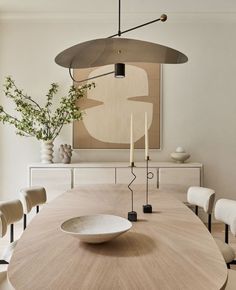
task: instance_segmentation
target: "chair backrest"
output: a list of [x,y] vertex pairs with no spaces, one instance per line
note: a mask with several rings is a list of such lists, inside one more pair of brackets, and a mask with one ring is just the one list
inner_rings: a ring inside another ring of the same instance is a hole
[[235,200],[225,199],[220,199],[216,202],[215,209],[215,218],[220,221],[230,226],[230,229],[233,235],[236,236],[236,202]]
[[0,204],[0,236],[2,237],[6,234],[7,230],[7,226],[16,222],[22,219],[23,215],[23,209],[22,204],[20,200],[14,200],[10,201],[2,202]]
[[214,202],[215,196],[215,192],[214,190],[209,188],[199,187],[194,186],[189,188],[187,194],[187,200],[190,204],[198,206],[202,208],[203,208],[206,213],[211,214],[213,209]]
[[7,223],[3,213],[1,211],[0,214],[0,237],[4,237],[7,231]]
[[20,197],[23,207],[24,213],[26,214],[30,212],[33,207],[46,203],[47,200],[46,191],[44,187],[29,187],[20,190]]

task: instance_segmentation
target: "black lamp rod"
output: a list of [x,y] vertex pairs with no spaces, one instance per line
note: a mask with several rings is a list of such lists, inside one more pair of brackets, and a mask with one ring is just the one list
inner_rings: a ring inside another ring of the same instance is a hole
[[163,21],[162,18],[158,18],[158,19],[153,20],[140,25],[134,27],[123,31],[120,31],[116,34],[110,36],[107,38],[112,38],[116,36],[119,36],[123,34],[134,30],[148,25],[156,22],[161,20],[162,21]]
[[113,74],[116,72],[114,71],[110,72],[99,75],[85,79],[81,80],[78,80],[74,79],[74,78],[71,71],[71,66],[69,69],[69,73],[71,78],[73,81],[78,83],[90,80],[104,76],[111,74]]

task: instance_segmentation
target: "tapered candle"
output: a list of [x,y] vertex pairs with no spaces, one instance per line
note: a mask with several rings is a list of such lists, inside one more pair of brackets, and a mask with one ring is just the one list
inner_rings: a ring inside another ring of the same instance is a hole
[[145,160],[147,160],[149,152],[148,153],[149,148],[148,137],[148,123],[147,112],[145,112]]
[[134,143],[133,128],[133,114],[131,114],[130,123],[130,163],[131,167],[134,161]]

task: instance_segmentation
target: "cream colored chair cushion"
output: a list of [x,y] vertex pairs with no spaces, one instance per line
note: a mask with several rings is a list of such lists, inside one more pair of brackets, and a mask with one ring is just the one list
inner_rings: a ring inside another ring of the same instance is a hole
[[7,231],[7,223],[3,213],[1,211],[0,214],[0,237],[4,237]]
[[228,278],[227,283],[225,289],[226,290],[236,290],[236,271],[234,270],[229,269],[228,272]]
[[41,187],[31,187],[27,188],[21,189],[20,193],[20,197],[23,207],[24,214],[28,214],[31,210],[34,207],[38,205],[46,203],[47,199],[46,192],[45,188]]
[[0,271],[0,290],[12,290],[14,289],[8,280],[7,276],[7,272],[5,271]]
[[206,213],[211,214],[212,212],[215,196],[215,191],[211,189],[202,187],[197,187],[193,186],[188,189],[187,196],[187,200],[190,204],[198,206],[202,208],[203,208]]
[[223,256],[226,263],[228,263],[232,262],[235,258],[235,254],[234,250],[230,245],[219,239],[216,239],[215,237],[215,241]]
[[[13,224],[14,223],[22,219],[23,215],[23,209],[22,204],[20,200],[13,200],[11,201],[1,202],[0,205],[0,212],[3,214],[4,218],[1,217],[1,221],[3,221],[3,219],[5,219],[7,225]],[[4,233],[5,232],[2,227],[2,233]],[[2,236],[4,236],[3,234]]]
[[236,202],[235,200],[225,199],[220,199],[216,202],[215,209],[215,218],[220,221],[221,221],[226,224],[228,224],[233,235],[236,236]]

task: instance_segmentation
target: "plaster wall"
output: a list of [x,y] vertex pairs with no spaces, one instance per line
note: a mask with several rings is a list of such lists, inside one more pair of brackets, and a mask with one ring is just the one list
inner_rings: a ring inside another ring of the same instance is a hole
[[[183,146],[191,155],[190,161],[202,162],[204,166],[204,185],[216,189],[217,197],[222,197],[236,198],[235,184],[236,170],[236,102],[235,78],[236,74],[236,40],[235,36],[236,24],[233,17],[223,23],[216,17],[206,21],[201,15],[195,15],[182,22],[181,15],[175,15],[174,19],[164,23],[158,23],[131,33],[127,37],[151,41],[170,46],[183,52],[189,57],[189,62],[181,65],[163,65],[163,86],[162,151],[153,151],[149,154],[154,161],[168,161],[170,153],[178,146]],[[28,93],[42,102],[51,82],[56,82],[61,86],[61,95],[68,89],[71,83],[67,70],[54,64],[54,58],[58,52],[76,43],[113,34],[116,29],[116,21],[110,17],[103,17],[86,19],[86,16],[76,20],[60,19],[36,19],[31,18],[11,19],[1,19],[0,24],[0,89],[3,84],[5,76],[11,75],[18,85]],[[0,124],[0,199],[9,199],[17,196],[18,190],[27,185],[27,164],[40,161],[40,142],[33,139],[16,136],[13,127]],[[73,153],[73,161],[126,161],[129,157],[129,150],[79,150]],[[62,133],[56,140],[55,147],[62,143],[71,143],[72,137],[72,130],[70,125],[64,127]],[[138,25],[142,17],[144,21],[150,19],[149,15],[143,14],[137,19],[132,18],[128,25]],[[9,102],[5,98],[1,88],[0,99],[0,103],[10,110]],[[143,161],[144,151],[135,151],[135,160]]]

